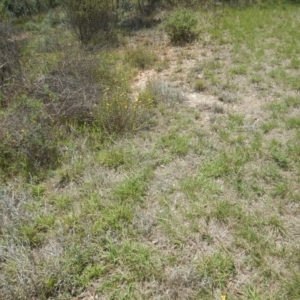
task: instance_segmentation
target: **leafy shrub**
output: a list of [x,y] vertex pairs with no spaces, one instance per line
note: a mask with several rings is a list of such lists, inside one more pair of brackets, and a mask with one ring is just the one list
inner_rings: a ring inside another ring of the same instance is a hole
[[108,31],[112,26],[116,19],[115,9],[110,0],[84,0],[80,1],[76,0],[65,0],[65,8],[71,25],[78,39],[83,43],[88,43],[94,35],[95,36],[100,30],[104,31]]
[[190,10],[186,9],[178,9],[170,15],[165,24],[165,29],[172,43],[177,44],[181,44],[186,42],[190,42],[195,39],[196,35],[195,28],[197,24],[197,20],[194,14]]

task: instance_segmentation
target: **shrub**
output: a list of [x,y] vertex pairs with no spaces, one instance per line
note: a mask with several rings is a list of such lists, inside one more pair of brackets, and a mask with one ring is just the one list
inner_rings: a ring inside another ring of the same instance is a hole
[[116,20],[115,8],[110,0],[84,0],[80,1],[76,0],[65,0],[64,4],[69,20],[70,24],[74,31],[76,36],[81,42],[85,44],[89,42],[93,36],[95,36],[100,30],[104,31],[108,31]]
[[197,20],[194,14],[190,10],[186,9],[179,9],[172,13],[167,20],[165,25],[165,29],[172,43],[177,44],[181,44],[186,42],[190,42],[194,40],[196,36],[195,26],[197,25]]

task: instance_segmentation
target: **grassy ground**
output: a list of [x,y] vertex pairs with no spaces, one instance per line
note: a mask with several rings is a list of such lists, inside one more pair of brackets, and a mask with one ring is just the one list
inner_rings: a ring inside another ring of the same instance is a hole
[[[299,6],[278,5],[235,9],[197,10],[200,34],[197,41],[182,47],[171,46],[160,27],[137,31],[125,38],[115,50],[93,52],[94,56],[107,62],[109,57],[120,67],[109,77],[97,70],[98,81],[113,80],[107,85],[115,89],[118,83],[124,93],[131,92],[144,106],[132,133],[109,136],[95,126],[69,126],[61,146],[60,162],[56,169],[32,177],[17,175],[12,178],[3,177],[0,192],[0,229],[1,237],[0,260],[0,296],[4,299],[79,299],[79,295],[84,299],[221,299],[221,295],[226,295],[228,299],[300,299],[300,220],[298,215],[300,200],[300,35]],[[67,30],[60,29],[59,38],[63,47],[59,52],[41,29],[31,35],[23,63],[28,75],[24,83],[41,82],[42,75],[53,72],[70,47],[79,49]],[[123,75],[129,80],[130,87],[121,86]],[[34,32],[35,22],[27,23],[28,31]],[[127,100],[121,94],[117,94],[117,99]],[[9,113],[3,110],[1,118]],[[29,100],[31,107],[38,105]],[[76,61],[76,54],[69,62]]]

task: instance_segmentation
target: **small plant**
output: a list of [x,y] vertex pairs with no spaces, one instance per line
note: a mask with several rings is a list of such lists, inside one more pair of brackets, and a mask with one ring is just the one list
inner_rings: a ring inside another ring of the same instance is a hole
[[179,9],[170,15],[165,25],[165,29],[170,39],[173,44],[181,44],[192,41],[196,38],[197,34],[195,28],[197,24],[197,20],[194,14],[190,10],[186,9]]

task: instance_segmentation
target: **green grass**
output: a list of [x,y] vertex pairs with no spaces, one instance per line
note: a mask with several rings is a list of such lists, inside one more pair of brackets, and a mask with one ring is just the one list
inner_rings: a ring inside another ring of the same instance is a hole
[[[102,49],[82,49],[64,24],[50,26],[43,18],[33,19],[24,27],[33,31],[21,53],[22,84],[18,83],[17,76],[0,92],[11,100],[0,108],[0,164],[0,299],[69,299],[90,293],[102,299],[220,299],[223,294],[229,299],[300,299],[299,266],[300,262],[298,224],[300,157],[299,110],[300,106],[299,89],[299,6],[286,4],[260,5],[241,8],[194,9],[198,19],[198,41],[179,48],[166,43],[162,26],[134,31],[124,38],[129,44]],[[68,108],[83,101],[88,101],[70,116]],[[169,69],[159,66],[159,57],[164,52]],[[195,101],[204,99],[205,105],[190,106],[190,93]],[[154,78],[147,78],[147,73],[154,74]]]

